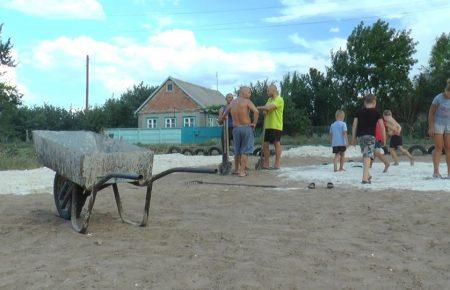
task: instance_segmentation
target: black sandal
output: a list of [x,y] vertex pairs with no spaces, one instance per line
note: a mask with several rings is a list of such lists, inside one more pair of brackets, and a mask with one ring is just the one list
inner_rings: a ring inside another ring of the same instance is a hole
[[311,183],[308,185],[308,189],[315,189],[316,186],[314,182],[312,183]]
[[328,182],[327,184],[327,188],[330,189],[334,188],[334,184],[332,182]]

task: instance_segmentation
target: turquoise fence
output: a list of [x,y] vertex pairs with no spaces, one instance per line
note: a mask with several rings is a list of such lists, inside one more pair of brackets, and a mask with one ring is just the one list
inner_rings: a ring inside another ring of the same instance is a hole
[[181,143],[184,144],[195,143],[199,143],[211,140],[212,139],[220,139],[221,137],[222,131],[222,127],[185,127],[181,129]]
[[181,144],[181,129],[151,129],[129,128],[109,128],[105,130],[105,134],[113,138],[123,140],[128,143],[132,143],[134,144],[138,143],[145,144]]
[[105,129],[105,134],[113,138],[123,140],[128,143],[155,144],[184,144],[204,142],[213,139],[219,139],[222,131],[222,127],[187,127],[179,129],[155,129],[133,128],[111,128]]

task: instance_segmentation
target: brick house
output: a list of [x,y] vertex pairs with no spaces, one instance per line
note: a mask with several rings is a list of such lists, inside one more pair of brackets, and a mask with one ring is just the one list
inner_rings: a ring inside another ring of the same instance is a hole
[[155,90],[134,113],[138,115],[138,127],[155,129],[168,128],[197,127],[208,127],[217,126],[216,115],[211,115],[204,111],[206,108],[213,105],[221,105],[225,103],[224,97],[220,92],[194,84],[179,80],[169,76],[160,86],[157,90]]

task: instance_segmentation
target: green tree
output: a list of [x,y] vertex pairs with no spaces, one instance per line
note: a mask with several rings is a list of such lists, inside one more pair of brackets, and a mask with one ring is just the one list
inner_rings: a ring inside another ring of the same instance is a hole
[[432,80],[432,85],[436,86],[436,91],[442,90],[446,83],[446,81],[450,76],[450,33],[447,34],[443,33],[436,41],[432,48],[431,55],[429,62],[429,66],[430,76]]
[[[15,87],[5,82],[0,79],[0,140],[5,141],[9,139],[14,138],[15,130],[13,120],[15,115],[15,111],[21,103],[21,97],[23,96],[19,93]],[[5,74],[5,68],[15,67],[15,63],[11,53],[13,47],[10,37],[5,42],[2,38],[2,34],[3,24],[0,24],[0,77]]]
[[336,91],[345,106],[354,106],[360,104],[360,97],[369,92],[377,95],[381,109],[389,108],[397,115],[401,114],[403,109],[399,104],[411,93],[412,84],[408,76],[412,67],[417,61],[413,58],[416,44],[410,36],[410,31],[404,30],[398,31],[389,27],[389,23],[379,20],[370,26],[365,26],[362,21],[352,32],[347,41],[347,49],[332,53],[332,66],[329,70],[332,80],[336,86]]
[[[106,101],[103,107],[104,112],[104,116],[106,119],[105,125],[108,127],[119,127],[126,128],[137,127],[137,115],[133,112],[159,87],[144,85],[142,82],[137,85],[134,85],[132,88],[128,89],[121,95],[119,99],[111,98]],[[101,112],[97,110],[97,114]]]
[[[442,92],[448,78],[450,78],[450,33],[442,33],[436,40],[432,48],[429,61],[427,66],[422,68],[422,70],[413,80],[413,92],[410,100],[407,100],[407,102],[411,117],[410,119],[415,120],[418,116],[422,116],[422,122],[426,123],[426,115],[432,100],[438,93]],[[421,129],[417,132],[412,132],[420,136],[424,136],[427,125],[425,124],[412,124],[409,122],[414,130],[415,126]]]

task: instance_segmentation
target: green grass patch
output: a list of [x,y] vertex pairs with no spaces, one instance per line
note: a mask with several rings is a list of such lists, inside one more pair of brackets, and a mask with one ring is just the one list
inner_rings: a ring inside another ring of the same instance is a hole
[[6,143],[0,144],[0,170],[15,170],[32,169],[42,167],[38,160],[32,144],[22,142],[24,143]]

